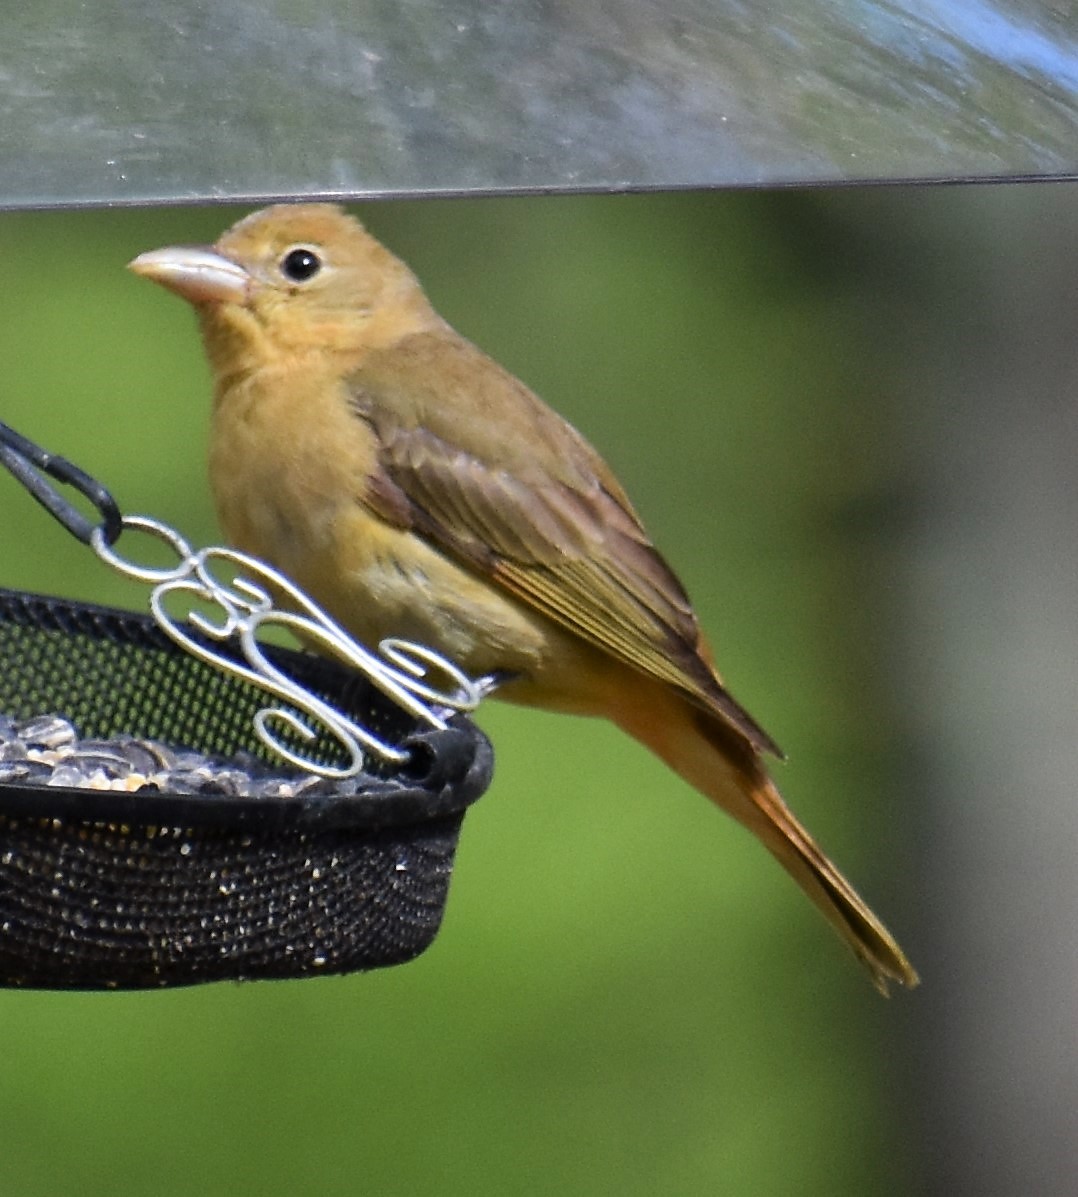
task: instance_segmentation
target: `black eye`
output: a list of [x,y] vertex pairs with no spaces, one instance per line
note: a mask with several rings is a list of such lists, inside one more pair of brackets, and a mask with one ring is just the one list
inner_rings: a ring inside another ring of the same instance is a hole
[[318,273],[322,266],[322,262],[317,253],[308,248],[299,247],[288,251],[281,260],[280,268],[285,277],[294,282],[300,283],[308,280]]

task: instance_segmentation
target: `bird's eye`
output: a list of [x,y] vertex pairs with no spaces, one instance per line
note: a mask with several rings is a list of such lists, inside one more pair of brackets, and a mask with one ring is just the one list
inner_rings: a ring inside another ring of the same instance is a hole
[[318,254],[310,248],[298,247],[288,251],[281,260],[280,268],[285,277],[291,281],[301,283],[309,280],[319,272],[322,266],[322,261]]

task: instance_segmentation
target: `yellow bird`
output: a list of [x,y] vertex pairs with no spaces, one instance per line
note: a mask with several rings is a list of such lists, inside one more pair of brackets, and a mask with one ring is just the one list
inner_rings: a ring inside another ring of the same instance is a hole
[[879,989],[919,980],[895,940],[787,808],[766,770],[761,756],[777,746],[722,685],[684,589],[656,549],[612,471],[580,434],[513,376],[452,329],[433,309],[413,273],[351,217],[333,205],[272,206],[240,220],[211,247],[169,247],[140,255],[130,266],[194,304],[215,382],[210,459],[211,483],[219,518],[230,543],[271,563],[296,581],[357,637],[371,644],[393,634],[431,645],[476,677],[495,674],[509,678],[497,695],[522,704],[609,718],[757,836],[810,897],[861,960]]

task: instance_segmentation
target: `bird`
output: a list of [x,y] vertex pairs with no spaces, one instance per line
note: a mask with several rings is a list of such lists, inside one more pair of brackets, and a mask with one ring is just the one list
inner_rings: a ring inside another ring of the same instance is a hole
[[684,587],[654,545],[622,485],[588,441],[523,383],[461,335],[436,312],[412,270],[338,204],[276,204],[243,217],[210,246],[171,246],[139,254],[128,267],[187,300],[195,310],[213,379],[209,476],[219,523],[232,546],[266,561],[304,589],[353,635],[370,644],[395,635],[431,646],[473,676],[502,678],[496,696],[521,704],[611,720],[757,837],[826,917],[886,996],[892,983],[912,987],[920,980],[897,942],[786,805],[768,771],[766,757],[782,757],[775,742],[725,688]]

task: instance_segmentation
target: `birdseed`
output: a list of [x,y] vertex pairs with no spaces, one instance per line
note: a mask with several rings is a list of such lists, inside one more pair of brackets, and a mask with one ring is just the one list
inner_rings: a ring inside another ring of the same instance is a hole
[[156,793],[221,795],[238,797],[269,798],[357,793],[362,778],[330,779],[306,773],[276,771],[250,754],[242,753],[226,759],[131,736],[80,739],[73,723],[57,715],[40,715],[20,720],[0,713],[0,785],[43,786]]

